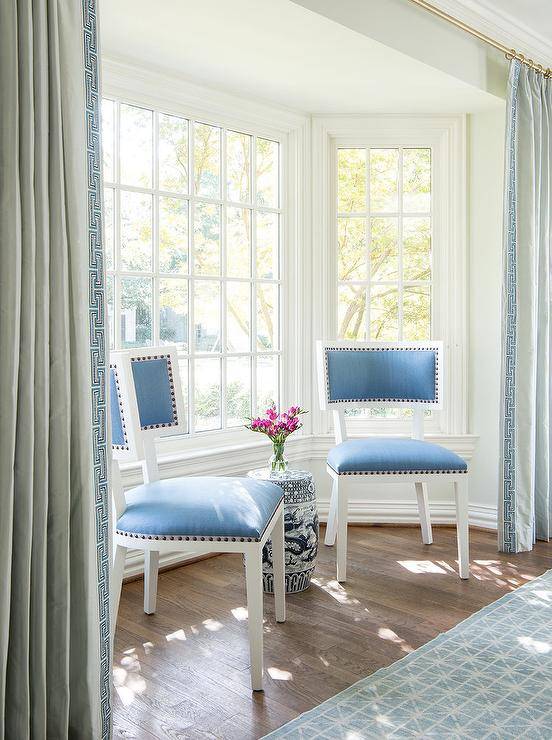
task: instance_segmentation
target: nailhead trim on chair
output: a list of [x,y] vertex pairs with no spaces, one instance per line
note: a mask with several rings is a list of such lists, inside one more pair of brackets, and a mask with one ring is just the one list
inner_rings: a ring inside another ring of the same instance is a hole
[[330,465],[328,464],[338,475],[406,475],[429,474],[466,474],[468,469],[448,470],[432,470],[428,469],[424,470],[420,469],[412,470],[399,470],[361,471],[349,471],[339,472]]
[[146,425],[139,427],[143,430],[146,430],[176,426],[178,425],[178,419],[176,402],[174,384],[172,369],[171,356],[169,355],[160,354],[160,355],[143,356],[131,357],[131,362],[137,362],[161,359],[166,359],[169,380],[171,399],[173,417],[173,421],[171,422],[150,425]]
[[[412,403],[439,404],[439,388],[438,383],[439,365],[438,360],[439,354],[435,347],[405,347],[401,346],[383,347],[351,347],[335,346],[333,347],[325,347],[324,354],[326,386],[326,396],[328,404],[343,403],[372,403],[383,402],[381,403],[396,402],[405,404]],[[399,351],[433,351],[435,358],[435,382],[434,399],[415,399],[393,398],[380,398],[331,399],[330,394],[328,359],[328,351],[370,351],[374,352]]]
[[127,532],[116,529],[116,533],[119,535],[140,539],[171,541],[196,541],[231,542],[259,542],[260,538],[234,537],[206,536],[167,535],[151,535]]
[[113,370],[115,381],[118,403],[124,440],[124,445],[116,445],[112,444],[112,449],[117,450],[130,450],[126,429],[126,425],[124,419],[123,407],[118,374],[117,367],[115,364],[109,364],[110,370]]

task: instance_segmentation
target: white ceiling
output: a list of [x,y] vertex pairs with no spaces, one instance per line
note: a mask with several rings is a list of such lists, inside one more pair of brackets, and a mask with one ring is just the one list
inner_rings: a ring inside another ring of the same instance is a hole
[[287,0],[156,0],[101,0],[100,10],[102,53],[111,58],[137,61],[144,65],[177,73],[185,79],[229,92],[307,112],[330,113],[405,112],[412,113],[435,112],[446,113],[481,110],[497,104],[494,97],[434,68]]

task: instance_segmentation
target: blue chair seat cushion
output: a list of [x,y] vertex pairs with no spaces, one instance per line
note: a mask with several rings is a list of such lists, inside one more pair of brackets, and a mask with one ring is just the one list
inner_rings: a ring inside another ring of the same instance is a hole
[[126,494],[127,508],[117,522],[116,533],[144,539],[207,541],[260,541],[283,496],[282,488],[273,483],[246,478],[206,477],[181,477],[161,480],[139,486]]
[[463,459],[453,452],[439,445],[419,440],[400,438],[380,438],[353,439],[339,444],[330,451],[327,461],[329,466],[340,475],[368,474],[463,473],[467,472],[467,464]]

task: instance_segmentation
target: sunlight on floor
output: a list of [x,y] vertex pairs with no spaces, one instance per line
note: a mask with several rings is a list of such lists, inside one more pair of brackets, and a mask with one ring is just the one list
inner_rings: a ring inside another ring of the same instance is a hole
[[175,640],[184,641],[186,640],[186,636],[184,631],[183,629],[179,629],[174,632],[167,635],[166,636],[167,643]]
[[353,597],[349,597],[345,588],[336,580],[331,580],[324,582],[319,578],[312,578],[311,582],[323,590],[340,603],[348,605],[355,605],[360,604],[359,600]]
[[279,669],[275,667],[270,667],[266,670],[272,679],[280,681],[289,681],[293,679],[293,676],[291,672]]
[[216,620],[210,618],[203,621],[202,623],[207,630],[211,632],[216,632],[223,629],[224,625],[220,622]]
[[435,573],[446,574],[446,570],[435,563],[431,561],[419,561],[411,560],[409,561],[397,561],[400,565],[414,574],[427,573]]
[[136,696],[144,693],[146,689],[146,681],[140,674],[141,666],[136,653],[133,648],[125,651],[124,656],[121,661],[121,666],[115,666],[113,669],[113,679],[115,689],[121,701],[125,707],[131,704]]
[[248,616],[248,612],[247,608],[243,607],[238,607],[233,609],[232,608],[231,612],[235,619],[239,621],[243,621],[247,620]]
[[400,646],[401,651],[408,654],[414,651],[414,648],[410,645],[403,639],[398,636],[394,631],[389,628],[385,627],[378,628],[378,635],[381,639],[392,642]]

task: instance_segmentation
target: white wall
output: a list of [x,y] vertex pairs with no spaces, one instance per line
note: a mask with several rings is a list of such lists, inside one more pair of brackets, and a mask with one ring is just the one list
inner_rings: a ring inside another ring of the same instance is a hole
[[479,437],[472,464],[472,476],[470,502],[475,504],[496,507],[498,495],[501,343],[502,206],[503,196],[504,139],[505,110],[503,106],[494,111],[472,115],[469,119],[469,259],[469,325],[470,329],[469,374],[469,430]]

